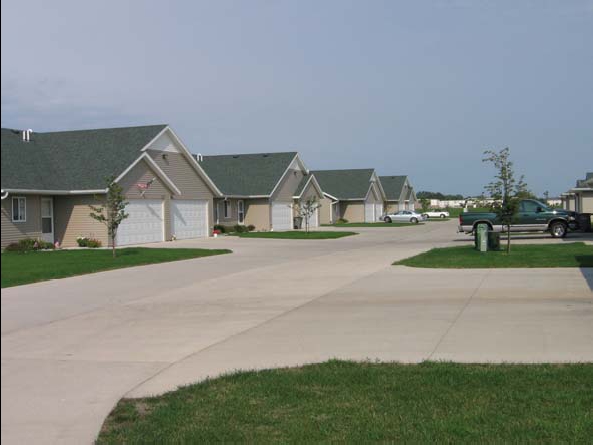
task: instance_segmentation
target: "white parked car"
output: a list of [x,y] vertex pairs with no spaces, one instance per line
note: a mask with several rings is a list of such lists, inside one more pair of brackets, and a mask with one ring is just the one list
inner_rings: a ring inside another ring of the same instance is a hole
[[432,210],[430,211],[422,212],[422,215],[424,215],[428,218],[448,218],[450,215],[448,211]]
[[404,222],[416,224],[421,221],[425,221],[426,217],[414,211],[407,210],[403,210],[398,212],[392,213],[388,213],[383,216],[383,221],[387,223],[398,222]]

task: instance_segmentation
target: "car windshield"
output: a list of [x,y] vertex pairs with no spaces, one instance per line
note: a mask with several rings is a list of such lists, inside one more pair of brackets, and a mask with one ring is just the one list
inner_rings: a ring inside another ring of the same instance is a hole
[[551,211],[552,209],[547,205],[539,201],[533,201],[536,202],[538,206],[542,208],[542,210],[547,211]]

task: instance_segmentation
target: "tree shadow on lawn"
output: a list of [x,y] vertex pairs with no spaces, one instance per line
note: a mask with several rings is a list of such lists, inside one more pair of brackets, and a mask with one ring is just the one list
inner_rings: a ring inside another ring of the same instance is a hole
[[580,270],[591,291],[593,291],[593,255],[580,255],[575,257],[580,266]]

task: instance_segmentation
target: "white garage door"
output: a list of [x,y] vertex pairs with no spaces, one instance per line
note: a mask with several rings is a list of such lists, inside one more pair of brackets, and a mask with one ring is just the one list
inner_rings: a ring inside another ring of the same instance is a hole
[[375,217],[377,221],[380,219],[383,214],[383,204],[381,203],[376,203],[375,206]]
[[370,202],[365,202],[365,222],[374,222],[375,220],[375,207],[374,203]]
[[[315,228],[319,227],[319,208],[317,208],[311,215],[309,219],[309,228]],[[305,223],[303,221],[303,229],[304,227]]]
[[293,227],[293,223],[291,203],[289,202],[272,202],[272,224],[273,230],[277,231],[286,230],[291,230]]
[[204,200],[171,200],[171,233],[178,239],[183,239],[204,237],[208,237],[208,201]]
[[122,245],[139,244],[164,241],[164,237],[163,200],[130,200],[125,210],[129,216],[122,222],[118,229],[116,241],[116,245]]

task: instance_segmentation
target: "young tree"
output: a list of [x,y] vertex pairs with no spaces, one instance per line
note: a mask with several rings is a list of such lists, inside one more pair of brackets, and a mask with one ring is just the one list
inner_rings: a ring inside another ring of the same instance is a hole
[[304,201],[301,201],[297,206],[297,214],[301,216],[305,223],[305,227],[306,233],[309,233],[310,219],[321,205],[315,196],[311,196]]
[[494,201],[490,206],[500,219],[507,233],[507,253],[510,253],[511,237],[511,227],[521,199],[529,195],[530,193],[524,180],[524,176],[516,178],[512,161],[510,159],[510,149],[507,147],[497,152],[493,150],[486,150],[482,161],[492,163],[497,172],[492,182],[485,186],[485,189]]
[[428,210],[430,206],[430,199],[426,198],[422,198],[418,201],[420,201],[421,208],[424,212]]
[[106,225],[112,245],[112,253],[114,259],[116,256],[116,237],[119,226],[129,215],[125,211],[125,207],[129,204],[125,200],[122,187],[115,182],[115,177],[111,177],[106,179],[107,185],[107,193],[104,206],[96,206],[90,205],[91,210],[90,217]]

